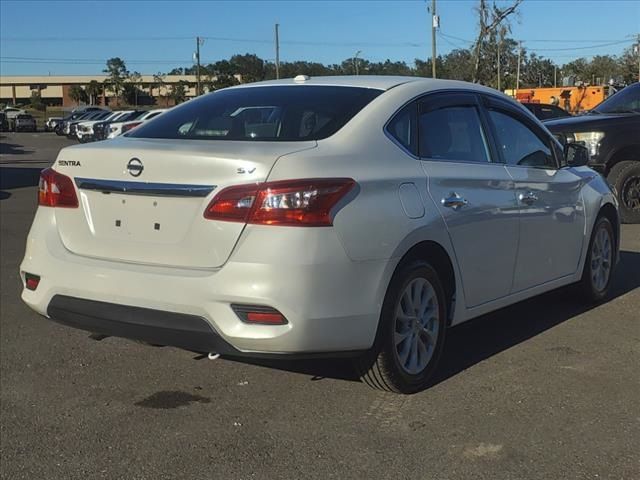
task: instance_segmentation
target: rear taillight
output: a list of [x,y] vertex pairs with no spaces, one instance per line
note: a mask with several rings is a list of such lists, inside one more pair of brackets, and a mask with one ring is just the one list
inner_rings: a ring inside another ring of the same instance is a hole
[[72,179],[49,168],[42,171],[40,175],[38,195],[38,202],[39,206],[56,207],[77,208],[79,204],[74,185]]
[[136,127],[142,123],[144,122],[134,122],[136,123],[127,124],[122,126],[121,133],[124,133]]
[[209,219],[268,225],[297,226],[332,226],[332,211],[337,204],[357,183],[352,179],[339,178],[337,179],[312,179],[279,181],[230,187],[219,192],[212,200],[204,213],[204,217]]

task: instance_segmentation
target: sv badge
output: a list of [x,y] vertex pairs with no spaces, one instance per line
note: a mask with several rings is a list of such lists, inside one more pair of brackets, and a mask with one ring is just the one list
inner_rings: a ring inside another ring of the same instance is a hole
[[237,168],[237,174],[251,174],[256,171],[256,167],[252,167],[254,168]]

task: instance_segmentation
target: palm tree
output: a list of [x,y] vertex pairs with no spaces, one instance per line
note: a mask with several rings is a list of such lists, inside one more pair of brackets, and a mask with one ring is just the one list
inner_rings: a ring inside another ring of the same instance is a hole
[[100,84],[95,80],[91,80],[89,84],[85,86],[85,90],[89,97],[89,101],[91,105],[96,105],[98,102],[98,97],[102,92],[102,88]]
[[68,94],[70,98],[75,101],[78,106],[81,102],[85,102],[87,99],[87,92],[79,85],[74,85],[70,87]]

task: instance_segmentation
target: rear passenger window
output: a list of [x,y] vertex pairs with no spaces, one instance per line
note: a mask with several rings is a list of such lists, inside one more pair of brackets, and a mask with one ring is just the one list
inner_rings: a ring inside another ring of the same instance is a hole
[[453,106],[424,112],[419,115],[419,146],[420,156],[424,158],[447,161],[481,162],[489,162],[489,156],[486,139],[482,129],[480,118],[477,109],[472,106]]
[[550,142],[545,143],[527,126],[515,118],[499,111],[494,110],[490,110],[489,114],[496,130],[496,141],[507,165],[544,168],[557,168],[555,160],[550,147]]
[[387,131],[403,146],[409,151],[414,154],[418,154],[415,150],[415,142],[414,121],[415,103],[406,107],[393,118],[387,127]]

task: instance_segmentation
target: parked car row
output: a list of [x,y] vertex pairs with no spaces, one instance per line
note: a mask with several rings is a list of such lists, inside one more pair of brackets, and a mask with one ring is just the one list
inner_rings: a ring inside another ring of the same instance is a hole
[[36,131],[36,121],[32,116],[22,109],[14,107],[6,107],[0,114],[0,131]]
[[116,111],[100,110],[93,110],[80,113],[73,113],[67,117],[59,120],[54,120],[51,124],[54,131],[59,135],[64,135],[71,139],[77,139],[79,142],[84,143],[113,138],[132,129],[141,124],[161,114],[166,109],[156,109],[148,111],[136,110],[120,110]]

